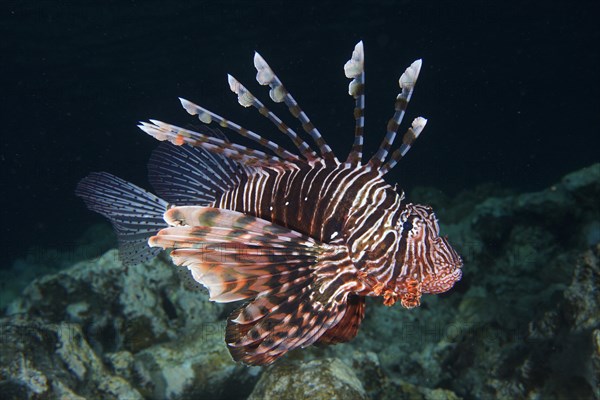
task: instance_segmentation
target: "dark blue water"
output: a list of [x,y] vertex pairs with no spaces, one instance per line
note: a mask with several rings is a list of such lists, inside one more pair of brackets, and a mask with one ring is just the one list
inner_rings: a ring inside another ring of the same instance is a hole
[[253,50],[260,50],[339,155],[347,154],[353,131],[352,107],[342,68],[358,39],[365,42],[367,85],[367,151],[373,152],[393,111],[399,74],[415,59],[423,57],[424,65],[407,118],[424,115],[430,122],[413,150],[391,177],[407,189],[422,185],[437,187],[451,195],[489,181],[524,192],[544,188],[567,173],[598,161],[600,117],[598,73],[600,62],[597,45],[600,34],[592,2],[546,4],[527,2],[517,5],[486,2],[477,6],[399,1],[287,4],[262,0],[251,6],[238,1],[209,4],[184,2],[166,7],[159,1],[74,3],[38,1],[2,3],[0,15],[0,86],[2,93],[2,144],[0,151],[3,268],[26,253],[31,246],[68,249],[99,216],[90,213],[72,193],[77,181],[91,171],[104,170],[146,186],[146,162],[157,141],[137,130],[136,121],[155,118],[183,125],[194,121],[179,107],[177,96],[186,97],[273,139],[282,137],[254,112],[241,109],[227,87],[226,73],[232,73],[266,101],[268,95],[254,83]]

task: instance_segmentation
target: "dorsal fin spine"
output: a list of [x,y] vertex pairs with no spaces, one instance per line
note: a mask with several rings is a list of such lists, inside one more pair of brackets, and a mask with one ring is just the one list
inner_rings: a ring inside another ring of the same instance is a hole
[[406,109],[414,91],[414,87],[418,78],[422,64],[422,60],[420,59],[413,62],[405,71],[401,76],[399,80],[399,84],[401,91],[398,95],[395,104],[395,112],[393,116],[388,122],[386,135],[383,140],[378,150],[368,163],[378,168],[384,162],[395,139],[397,132],[405,113]]

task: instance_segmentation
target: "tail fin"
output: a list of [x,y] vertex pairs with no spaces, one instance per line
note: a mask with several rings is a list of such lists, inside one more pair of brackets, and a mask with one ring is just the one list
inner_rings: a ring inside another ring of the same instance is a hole
[[167,226],[163,216],[169,206],[167,202],[147,191],[131,183],[105,172],[96,172],[90,174],[78,183],[75,194],[83,199],[89,209],[99,213],[109,219],[117,234],[119,243],[119,257],[125,266],[149,261],[159,253],[160,249],[148,247],[148,238],[154,235],[161,229]]

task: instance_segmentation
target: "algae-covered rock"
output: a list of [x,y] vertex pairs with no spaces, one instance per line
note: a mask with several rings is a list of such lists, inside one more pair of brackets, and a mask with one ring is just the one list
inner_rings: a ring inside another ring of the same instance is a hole
[[[146,264],[123,267],[114,250],[97,259],[79,263],[70,268],[36,279],[26,288],[21,297],[9,305],[7,312],[11,322],[28,325],[28,321],[36,320],[35,326],[44,333],[57,324],[66,324],[74,329],[89,348],[86,357],[92,357],[105,373],[139,390],[145,398],[164,399],[180,399],[208,393],[215,399],[233,393],[237,399],[246,397],[256,379],[256,371],[238,366],[231,359],[223,340],[223,323],[218,321],[223,311],[223,305],[210,302],[202,291],[183,282],[178,275],[176,267],[158,259]],[[49,387],[55,386],[74,391],[79,385],[75,380],[59,380],[51,371],[52,363],[44,363],[32,373],[36,381],[44,382]],[[31,357],[50,357],[48,347],[30,348]],[[87,375],[80,363],[73,363],[70,367],[77,376]],[[107,392],[110,380],[91,381]],[[15,379],[6,380],[0,375],[0,385],[8,384]],[[224,383],[236,381],[237,385],[230,387]],[[93,396],[93,398],[110,398],[103,396]],[[66,338],[66,345],[73,346]]]
[[565,306],[565,315],[568,320],[570,326],[580,331],[584,331],[600,327],[600,244],[598,244],[592,249],[584,253],[578,261],[575,267],[571,284],[564,293],[566,305]]
[[449,390],[440,388],[432,389],[411,384],[400,379],[392,379],[387,382],[385,390],[383,394],[380,398],[382,400],[460,400],[461,398],[453,392]]
[[111,352],[125,350],[136,352],[161,341],[168,341],[177,337],[179,331],[193,330],[197,326],[217,320],[222,309],[221,305],[207,301],[206,295],[199,290],[188,288],[179,278],[175,267],[158,259],[149,263],[126,267],[118,260],[117,250],[111,250],[98,259],[81,262],[68,269],[36,279],[24,290],[23,295],[8,306],[6,314],[33,316],[55,323],[66,321],[80,324],[88,341],[98,352]]
[[600,398],[600,329],[596,329],[591,333],[592,345],[592,356],[591,365],[590,380],[595,386],[595,393],[596,398]]
[[[487,398],[599,398],[600,366],[598,331],[600,327],[598,308],[600,300],[597,288],[600,283],[600,244],[593,249],[585,252],[576,260],[571,283],[565,291],[556,293],[553,305],[544,308],[525,326],[511,325],[515,320],[506,319],[507,327],[494,322],[466,332],[455,338],[455,343],[446,354],[442,361],[453,369],[455,381],[468,382],[470,387],[468,393],[464,387],[457,386],[457,392]],[[480,374],[483,370],[488,372],[484,375]]]
[[28,320],[13,318],[0,318],[0,359],[0,394],[2,398],[9,399],[43,398],[52,399],[84,399],[88,398],[107,399],[143,399],[142,395],[125,379],[109,372],[85,339],[80,327],[76,324],[63,323],[53,324],[34,319]]
[[318,359],[306,363],[298,362],[291,362],[279,363],[268,369],[263,373],[254,390],[248,400],[287,400],[307,398],[318,400],[322,399],[357,400],[368,399],[365,390],[353,371],[339,359],[331,358]]
[[147,399],[178,399],[201,398],[220,399],[243,398],[250,392],[260,373],[260,367],[246,367],[233,361],[223,341],[224,323],[211,323],[200,327],[195,331],[170,342],[156,345],[139,352],[129,359],[128,370],[119,369],[123,375],[135,381],[137,386]]

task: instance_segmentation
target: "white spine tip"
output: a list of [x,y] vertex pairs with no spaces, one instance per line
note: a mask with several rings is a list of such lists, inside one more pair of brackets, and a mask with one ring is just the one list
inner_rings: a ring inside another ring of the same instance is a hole
[[196,115],[197,113],[196,106],[191,102],[185,99],[180,97],[179,99],[182,106],[190,115]]
[[426,125],[428,120],[426,118],[422,117],[418,117],[414,119],[412,125],[415,126],[424,126]]
[[411,126],[415,136],[415,138],[419,138],[418,137],[426,125],[427,123],[427,119],[422,117],[418,117],[413,120],[412,125],[413,126]]
[[252,105],[254,101],[254,97],[243,85],[232,76],[228,74],[228,80],[231,91],[238,95],[238,103],[244,107],[248,107]]
[[414,88],[414,86],[418,78],[422,64],[422,60],[418,59],[411,64],[405,71],[402,75],[399,80],[399,84],[402,89],[410,89]]
[[227,75],[228,83],[231,91],[237,94],[238,94],[239,83],[232,75],[228,74]]
[[235,81],[236,83],[237,81],[231,74],[227,74],[227,79],[230,86],[231,87]]
[[266,62],[262,56],[257,52],[255,50],[253,61],[254,61],[254,65],[257,70],[260,69],[265,68],[263,67],[268,66]]
[[258,52],[255,52],[254,57],[254,65],[257,71],[256,79],[260,85],[265,85],[270,84],[274,78],[274,73],[266,62]]
[[344,66],[345,76],[350,79],[354,79],[364,72],[364,53],[363,42],[361,41],[356,44],[351,58]]

